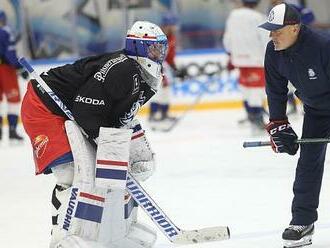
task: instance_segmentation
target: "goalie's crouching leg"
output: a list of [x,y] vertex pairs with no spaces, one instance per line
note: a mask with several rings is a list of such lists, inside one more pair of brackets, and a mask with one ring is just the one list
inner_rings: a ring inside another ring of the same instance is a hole
[[54,248],[59,241],[63,238],[63,236],[60,231],[59,222],[58,218],[60,213],[63,212],[64,204],[67,200],[69,198],[70,188],[72,186],[74,174],[74,168],[73,161],[69,163],[62,164],[52,168],[52,172],[56,179],[56,184],[53,190],[52,195],[51,201],[52,225],[52,229],[51,233],[52,235],[51,239],[50,248]]
[[[95,161],[96,156],[95,151],[81,134],[79,129],[74,122],[66,122],[66,128],[75,163],[70,163],[57,166],[52,169],[53,173],[56,178],[56,186],[53,192],[52,202],[53,206],[53,223],[52,238],[50,246],[52,248],[148,248],[154,245],[156,238],[156,233],[151,229],[137,222],[136,211],[137,211],[136,204],[127,193],[125,197],[125,189],[120,190],[113,188],[103,188],[95,186]],[[109,141],[113,138],[110,134]]]
[[[58,183],[53,190],[52,201],[53,208],[52,213],[53,214],[52,219],[53,223],[52,236],[50,248],[149,248],[153,247],[157,237],[156,231],[152,228],[137,221],[137,214],[138,208],[131,196],[127,194],[125,197],[125,205],[123,206],[125,210],[125,218],[110,226],[116,228],[115,231],[110,228],[107,232],[109,237],[113,237],[110,242],[104,244],[103,240],[91,240],[78,234],[66,236],[63,232],[62,226],[59,226],[58,220],[59,216],[65,214],[64,212],[67,208],[70,197],[71,187],[69,187],[65,184],[57,182]],[[109,225],[101,223],[100,230],[104,228],[108,228]],[[118,229],[122,229],[122,234],[118,233]],[[106,215],[116,214],[107,212]],[[83,229],[83,227],[75,227],[79,229]],[[92,229],[87,232],[94,232]],[[66,170],[71,171],[68,167]]]

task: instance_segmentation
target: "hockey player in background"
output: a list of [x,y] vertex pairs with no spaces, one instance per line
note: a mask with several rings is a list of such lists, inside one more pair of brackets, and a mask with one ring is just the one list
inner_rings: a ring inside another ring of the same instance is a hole
[[[266,87],[269,108],[270,120],[267,126],[273,150],[278,153],[287,153],[294,156],[298,151],[297,136],[289,122],[286,113],[288,85],[288,80],[295,86],[297,97],[302,101],[305,113],[302,130],[302,138],[325,138],[330,136],[330,86],[329,82],[330,74],[330,39],[323,36],[301,23],[300,13],[292,6],[284,3],[275,6],[269,13],[268,21],[259,27],[269,30],[272,41],[268,43],[265,57]],[[294,197],[292,204],[292,217],[289,227],[285,229],[282,235],[284,242],[284,247],[298,247],[311,244],[314,231],[314,223],[318,218],[317,213],[327,145],[323,144],[301,144],[300,157],[298,161],[293,189]]]
[[153,123],[154,126],[160,124],[159,121],[173,121],[174,117],[169,117],[170,99],[170,85],[173,83],[175,74],[178,72],[175,62],[176,46],[176,32],[177,18],[170,12],[166,12],[168,13],[163,14],[161,22],[161,28],[167,37],[168,41],[168,50],[165,61],[163,64],[163,79],[162,84],[156,96],[151,99],[150,105],[149,122],[157,122],[159,123]]
[[[136,206],[130,196],[116,195],[109,197],[103,195],[116,193],[115,189],[106,192],[94,187],[94,178],[85,177],[94,170],[88,162],[88,156],[95,164],[95,151],[91,152],[81,135],[78,127],[70,122],[61,110],[35,80],[30,80],[22,104],[22,119],[25,130],[29,136],[32,144],[36,168],[36,174],[47,174],[52,173],[56,179],[56,185],[53,192],[52,201],[53,210],[52,217],[53,225],[51,247],[98,247],[135,248],[152,247],[156,239],[156,233],[151,229],[137,222],[136,215]],[[90,139],[99,140],[105,137],[99,137],[100,127],[111,127],[112,136],[105,143],[114,142],[121,146],[127,142],[129,151],[129,162],[128,169],[137,180],[145,180],[153,174],[155,167],[154,154],[149,145],[138,121],[134,118],[140,108],[144,104],[155,94],[162,79],[161,68],[167,49],[167,38],[158,26],[149,22],[137,21],[127,33],[125,50],[88,57],[78,60],[74,63],[51,69],[41,74],[42,78],[71,111],[78,125],[86,132]],[[107,174],[104,169],[96,170],[96,176],[105,179],[111,178],[115,181],[125,180],[123,184],[126,188],[126,177],[121,179],[124,162],[117,162],[110,168],[122,167]],[[72,199],[78,198],[75,189],[88,189],[84,199],[94,203],[93,208],[80,209],[87,204],[78,203],[76,213],[72,215],[73,207]],[[133,134],[129,134],[128,140],[123,138],[122,133],[126,130],[132,130]],[[117,155],[120,149],[116,148],[106,152]],[[110,211],[106,210],[104,204],[110,205]],[[114,219],[112,223],[106,221],[107,217]],[[103,210],[103,215],[99,213],[101,205]]]
[[15,38],[10,28],[7,24],[7,20],[6,13],[2,10],[0,10],[0,142],[2,138],[3,115],[3,97],[5,96],[7,103],[7,117],[9,125],[9,138],[10,142],[19,142],[23,140],[21,136],[17,134],[17,129],[18,115],[20,107],[20,93],[19,89],[17,73],[21,75],[26,80],[29,74],[21,68],[23,67],[18,63],[18,59],[16,55],[15,42]]
[[224,46],[230,57],[230,62],[234,67],[238,68],[240,73],[239,78],[239,82],[242,91],[244,106],[253,129],[253,131],[258,130],[264,130],[264,110],[263,105],[265,98],[264,88],[265,86],[263,62],[266,45],[269,40],[269,35],[267,31],[257,29],[258,23],[262,23],[267,17],[256,10],[259,0],[242,0],[243,6],[232,10],[227,20],[225,28],[224,39],[223,37]]

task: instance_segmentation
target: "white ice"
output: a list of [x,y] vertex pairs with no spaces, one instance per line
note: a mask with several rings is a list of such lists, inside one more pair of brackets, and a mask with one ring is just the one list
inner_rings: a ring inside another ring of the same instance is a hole
[[[155,175],[143,185],[158,204],[181,229],[191,229],[228,224],[231,230],[231,239],[226,241],[184,246],[185,247],[212,248],[216,247],[229,248],[282,248],[281,233],[290,221],[291,214],[292,186],[298,155],[294,156],[274,154],[269,147],[244,149],[241,144],[247,140],[268,140],[266,135],[251,137],[249,127],[241,127],[237,125],[237,120],[244,116],[242,111],[225,110],[205,112],[190,112],[171,133],[159,133],[146,130],[147,134],[157,155],[158,166]],[[48,247],[51,226],[50,209],[50,200],[54,182],[53,176],[35,176],[31,149],[27,139],[23,146],[9,147],[4,139],[0,152],[0,247],[20,248],[25,247]],[[329,160],[326,161],[325,170],[319,209],[319,219],[317,223],[312,248],[330,247],[330,207],[330,176],[328,168]],[[158,238],[155,248],[175,247],[158,230]],[[293,127],[300,133],[302,118],[298,116],[292,119]],[[152,226],[152,222],[140,211],[141,220]],[[145,128],[149,129],[147,123],[144,119]]]

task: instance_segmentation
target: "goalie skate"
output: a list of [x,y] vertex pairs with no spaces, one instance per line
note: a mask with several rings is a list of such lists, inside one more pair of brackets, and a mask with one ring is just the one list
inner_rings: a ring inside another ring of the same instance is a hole
[[284,248],[291,248],[304,247],[312,244],[312,236],[314,232],[314,226],[313,224],[305,226],[293,225],[286,228],[282,235],[282,236],[284,243]]

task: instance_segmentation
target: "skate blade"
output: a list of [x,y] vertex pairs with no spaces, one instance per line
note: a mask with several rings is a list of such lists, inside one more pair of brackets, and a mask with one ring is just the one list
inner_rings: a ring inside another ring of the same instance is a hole
[[293,248],[304,247],[312,244],[312,236],[310,235],[308,235],[299,240],[284,240],[284,246],[282,247],[287,248]]

